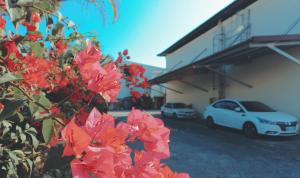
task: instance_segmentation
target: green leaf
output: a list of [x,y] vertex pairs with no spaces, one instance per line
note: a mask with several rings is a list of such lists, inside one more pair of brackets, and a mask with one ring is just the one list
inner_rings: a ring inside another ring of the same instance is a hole
[[4,75],[0,77],[0,84],[1,84],[11,81],[21,80],[22,79],[21,76],[15,75],[9,72],[7,73],[4,74]]
[[47,119],[43,121],[42,131],[43,137],[45,142],[47,143],[51,140],[53,133],[53,128],[52,130],[53,124],[54,124],[53,119]]
[[[47,108],[50,108],[51,106],[51,102],[45,97],[47,96],[40,94],[42,95],[34,95],[33,98],[36,102],[38,102]],[[29,101],[29,106],[28,104],[31,113],[33,117],[34,116],[38,116],[38,114],[36,113],[42,112],[46,111],[45,110],[31,101]]]
[[29,166],[29,177],[31,175],[33,166],[33,163],[30,159],[26,159],[26,161]]
[[7,119],[12,116],[16,114],[17,109],[23,105],[25,101],[26,100],[22,100],[18,99],[19,100],[10,100],[6,103],[4,108],[2,112],[0,114],[0,121],[5,120],[3,119]]
[[37,8],[42,9],[46,11],[54,13],[52,12],[54,12],[58,9],[59,5],[59,1],[48,1],[42,0],[44,1],[35,1],[34,3],[35,7],[39,7]]
[[20,158],[24,158],[25,156],[24,152],[21,150],[13,150],[13,152],[16,156]]
[[29,134],[33,134],[36,135],[37,133],[36,129],[33,127],[31,127],[25,130],[25,132]]
[[47,98],[45,95],[40,95],[40,97],[38,101],[40,103],[44,106],[48,108],[52,107],[51,106],[51,103]]
[[13,87],[13,92],[15,100],[16,99],[25,99],[26,97],[26,95],[25,97],[21,90],[16,87]]
[[17,114],[19,118],[20,122],[24,121],[24,117],[21,113],[17,112]]
[[53,25],[53,19],[48,15],[46,15],[46,32],[48,33],[52,27]]
[[64,29],[64,25],[61,23],[56,23],[52,31],[52,35],[56,36],[57,35],[62,33]]
[[35,135],[31,134],[28,134],[31,136],[32,144],[35,149],[38,147],[39,143],[39,142]]
[[9,150],[7,150],[7,152],[10,158],[15,165],[17,165],[19,161],[19,159],[14,152],[13,152]]
[[51,113],[48,113],[42,114],[38,112],[37,112],[33,115],[35,121],[36,120],[37,121],[42,120],[48,118],[51,116]]
[[37,57],[42,57],[44,56],[44,52],[45,50],[43,44],[37,41],[33,42],[30,42],[30,46],[32,51],[35,55]]

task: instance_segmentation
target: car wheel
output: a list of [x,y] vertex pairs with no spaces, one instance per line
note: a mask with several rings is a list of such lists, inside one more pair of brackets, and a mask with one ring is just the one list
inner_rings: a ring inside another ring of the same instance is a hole
[[249,138],[255,138],[257,135],[257,130],[254,124],[249,122],[247,123],[245,123],[243,129],[243,131],[246,137],[247,136]]
[[172,118],[174,119],[178,119],[177,114],[175,113],[173,113]]
[[206,123],[207,127],[213,129],[211,128],[215,128],[215,123],[212,117],[208,117],[206,120]]

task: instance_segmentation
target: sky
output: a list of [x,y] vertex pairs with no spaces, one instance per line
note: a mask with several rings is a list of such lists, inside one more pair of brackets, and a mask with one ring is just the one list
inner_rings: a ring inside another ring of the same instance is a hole
[[118,10],[118,19],[114,21],[112,15],[112,9],[108,4],[102,5],[101,9],[105,11],[105,15],[101,14],[101,11],[94,6],[88,4],[81,0],[71,0],[69,1],[63,1],[60,11],[63,15],[71,19],[78,26],[78,30],[82,33],[93,31],[96,32],[104,54],[109,54],[116,57],[119,51],[123,51],[124,49],[128,49],[132,61],[135,62],[161,67],[165,67],[165,61],[164,57],[158,57],[157,54],[161,52],[173,44],[229,4],[234,0],[117,0]]

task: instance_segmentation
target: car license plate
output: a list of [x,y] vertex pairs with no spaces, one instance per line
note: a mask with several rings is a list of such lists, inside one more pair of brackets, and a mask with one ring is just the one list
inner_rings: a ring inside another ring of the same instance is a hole
[[296,128],[294,127],[286,127],[286,131],[295,131]]

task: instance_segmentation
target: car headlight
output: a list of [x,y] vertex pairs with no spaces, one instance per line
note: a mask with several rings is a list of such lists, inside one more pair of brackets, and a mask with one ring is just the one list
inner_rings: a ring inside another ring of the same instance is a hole
[[261,122],[259,123],[267,124],[276,125],[276,122],[270,121],[266,119],[258,117],[256,118]]

